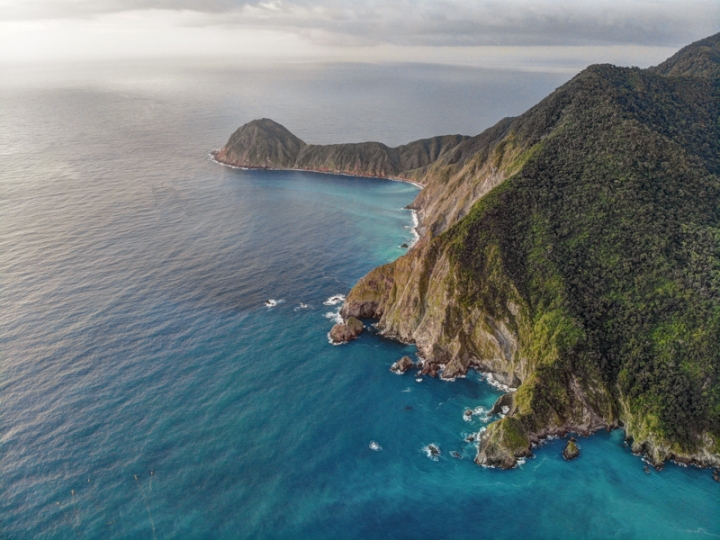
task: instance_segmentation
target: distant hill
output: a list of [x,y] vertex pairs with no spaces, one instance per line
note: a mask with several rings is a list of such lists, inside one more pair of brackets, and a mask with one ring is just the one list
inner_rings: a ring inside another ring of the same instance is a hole
[[416,141],[393,149],[377,142],[325,145],[308,145],[294,135],[283,126],[269,119],[261,119],[252,121],[240,127],[230,138],[227,143],[215,156],[217,161],[236,166],[255,168],[297,169],[377,177],[393,177],[409,179],[422,174],[423,168],[436,161],[449,150],[468,137],[459,135],[442,136]]
[[427,373],[452,379],[475,367],[516,389],[502,399],[510,411],[482,433],[477,462],[509,468],[542,437],[574,431],[583,433],[622,426],[637,452],[646,453],[657,466],[670,459],[707,466],[720,465],[720,34],[689,45],[659,66],[647,69],[592,65],[520,117],[503,120],[477,137],[436,138],[392,149],[378,143],[316,147],[297,143],[298,153],[274,160],[294,140],[287,131],[255,148],[229,142],[217,158],[250,166],[293,167],[415,179],[425,186],[413,204],[421,216],[421,241],[402,258],[369,272],[349,293],[342,316],[372,317],[386,336],[417,344]]

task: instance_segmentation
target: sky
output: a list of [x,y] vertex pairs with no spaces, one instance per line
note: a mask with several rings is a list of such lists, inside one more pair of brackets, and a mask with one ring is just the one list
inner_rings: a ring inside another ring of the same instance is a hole
[[58,63],[91,60],[171,58],[201,58],[240,63],[298,62],[420,62],[535,71],[575,71],[591,63],[603,62],[644,67],[658,63],[684,45],[720,31],[720,0],[264,0],[0,0],[0,64]]

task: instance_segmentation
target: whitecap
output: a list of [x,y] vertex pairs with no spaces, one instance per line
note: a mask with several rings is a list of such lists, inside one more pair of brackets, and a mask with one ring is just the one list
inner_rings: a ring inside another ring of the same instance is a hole
[[433,443],[431,443],[426,446],[422,448],[422,450],[426,456],[434,461],[439,461],[440,451],[439,446]]
[[481,421],[481,422],[486,423],[490,421],[489,411],[485,408],[481,406],[477,407],[473,410],[474,415],[478,417]]
[[409,387],[401,391],[403,393],[410,393],[411,391],[411,387],[410,389]]
[[369,448],[374,451],[381,451],[382,449],[382,447],[375,441],[371,441],[369,445]]
[[345,295],[339,294],[330,297],[325,301],[322,303],[327,306],[340,304],[341,303],[345,301]]
[[415,378],[415,380],[417,383],[421,383],[423,380],[424,379],[420,376],[419,376]]
[[329,319],[338,324],[343,322],[342,318],[340,314],[340,310],[338,309],[337,311],[333,312],[328,312],[324,314],[325,318]]
[[517,389],[504,384],[497,380],[492,373],[486,373],[486,379],[487,383],[496,388],[506,393],[509,392],[513,392],[517,390]]
[[408,243],[410,249],[417,243],[420,238],[420,236],[417,230],[419,226],[419,221],[417,211],[410,209],[411,214],[413,223],[412,228],[411,226],[411,231],[413,235],[413,239]]
[[293,309],[296,311],[304,309],[308,309],[309,305],[304,303],[301,303]]

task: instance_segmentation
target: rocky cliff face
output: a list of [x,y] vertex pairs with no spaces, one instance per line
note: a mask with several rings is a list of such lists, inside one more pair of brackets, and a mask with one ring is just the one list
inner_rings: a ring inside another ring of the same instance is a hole
[[479,137],[464,141],[429,167],[423,180],[426,187],[413,204],[422,214],[423,239],[406,255],[369,273],[350,291],[342,316],[374,317],[385,335],[417,344],[420,354],[447,379],[463,375],[470,367],[494,373],[500,381],[516,389],[508,419],[492,425],[482,436],[477,463],[507,467],[544,436],[572,431],[587,433],[623,425],[637,452],[647,453],[657,466],[669,459],[708,466],[720,464],[720,361],[718,354],[720,291],[714,268],[720,263],[720,178],[720,86],[706,60],[718,57],[720,35],[681,51],[678,57],[651,71],[593,65],[518,119],[505,120]]
[[[217,159],[247,166],[291,167],[413,179],[425,186],[412,205],[420,214],[422,239],[404,256],[367,274],[351,291],[342,309],[342,317],[376,318],[384,335],[417,345],[428,372],[452,379],[474,368],[489,372],[514,391],[506,398],[509,414],[481,435],[477,463],[509,468],[544,436],[572,431],[584,433],[623,426],[636,451],[647,453],[657,466],[670,459],[707,466],[720,466],[720,80],[718,76],[720,34],[689,46],[658,67],[645,70],[604,65],[591,66],[519,118],[506,119],[477,137],[438,137],[392,149],[380,144],[318,146],[300,145],[294,160],[286,154],[298,145],[282,131],[282,141],[263,142],[256,153],[237,143],[255,128],[252,122],[237,131]],[[246,161],[233,162],[234,156],[249,156]]]

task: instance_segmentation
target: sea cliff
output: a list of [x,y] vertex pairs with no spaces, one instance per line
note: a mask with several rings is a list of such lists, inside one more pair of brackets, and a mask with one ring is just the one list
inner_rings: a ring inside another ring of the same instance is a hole
[[225,146],[214,154],[215,159],[221,163],[234,166],[252,168],[292,169],[341,174],[411,180],[423,177],[425,168],[468,137],[459,135],[449,135],[420,140],[398,147],[392,148],[377,142],[324,145],[307,144],[278,123],[266,118],[252,121],[240,127],[230,138]]
[[393,149],[377,143],[322,146],[308,145],[271,120],[254,121],[240,128],[215,158],[237,166],[291,168],[410,179],[425,186],[411,206],[419,212],[421,239],[406,255],[369,273],[351,290],[341,311],[342,317],[374,318],[384,335],[417,344],[426,371],[450,380],[472,369],[490,372],[513,391],[503,399],[510,411],[481,435],[477,463],[510,468],[545,436],[623,427],[636,452],[645,454],[658,467],[668,460],[720,467],[720,33],[686,47],[664,63],[649,69],[592,65],[520,117],[505,119],[476,137],[449,136],[423,140]]

